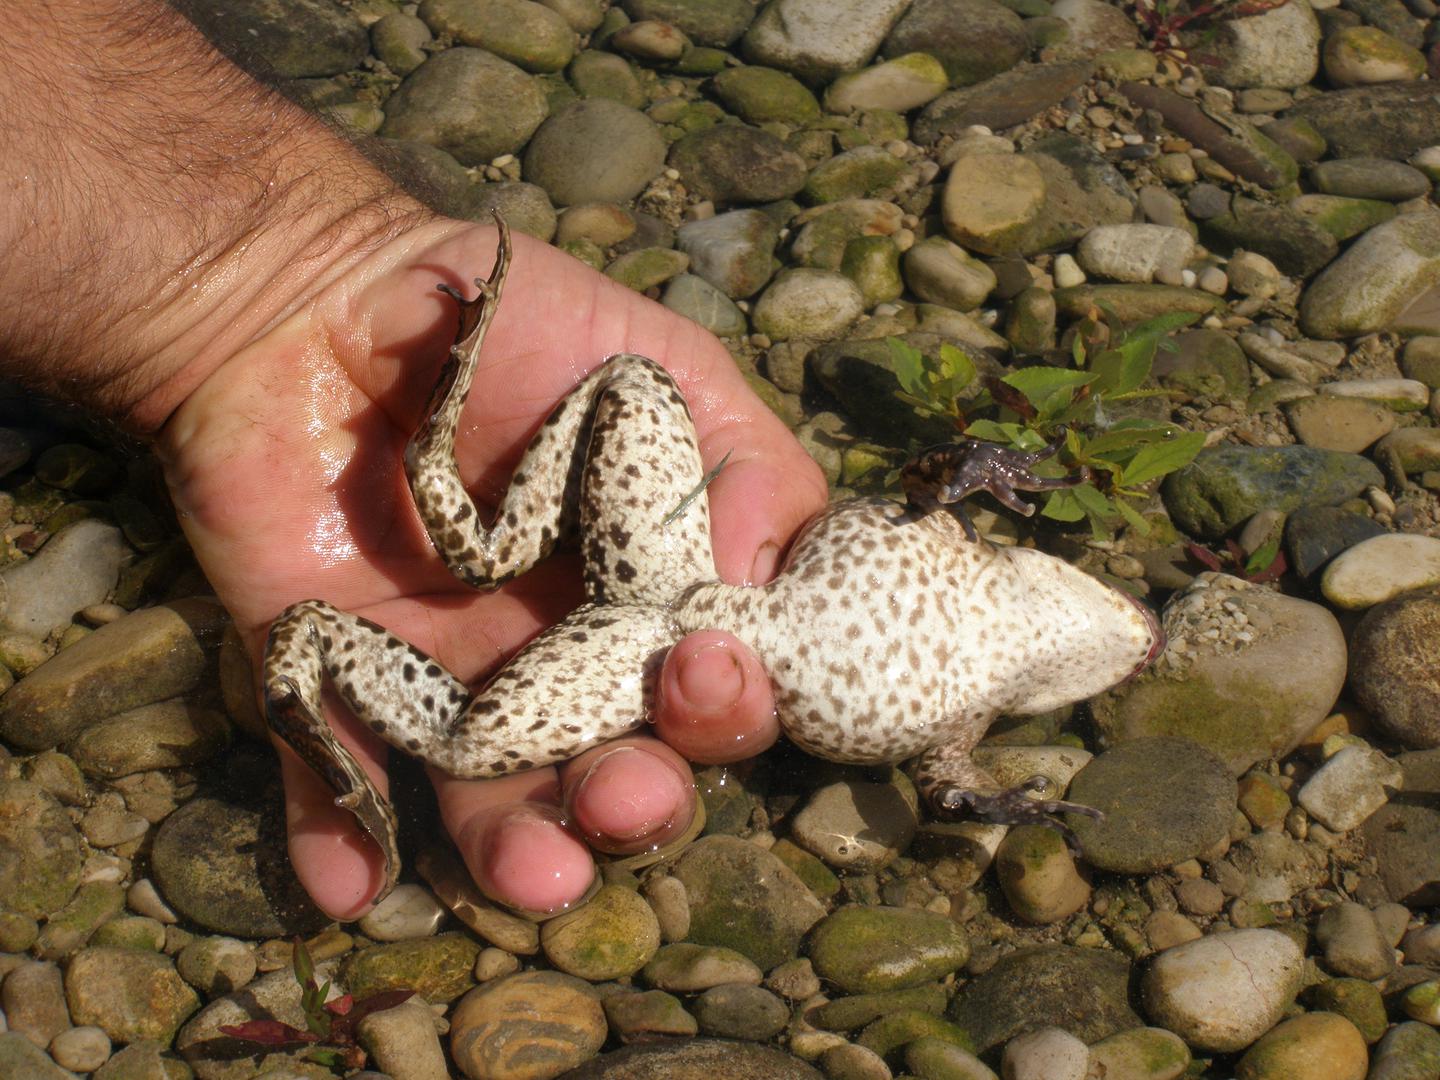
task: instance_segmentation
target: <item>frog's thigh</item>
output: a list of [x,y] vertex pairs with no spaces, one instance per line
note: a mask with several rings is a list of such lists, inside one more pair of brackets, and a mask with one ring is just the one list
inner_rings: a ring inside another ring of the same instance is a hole
[[655,678],[666,651],[679,636],[672,619],[663,609],[629,605],[585,605],[534,640],[491,679],[464,711],[452,736],[455,760],[449,771],[458,776],[492,776],[566,760],[588,748],[640,727],[652,712]]
[[694,427],[686,402],[669,373],[655,361],[631,353],[611,357],[604,367],[604,387],[597,400],[582,484],[580,528],[588,596],[601,603],[651,602],[668,604],[690,585],[716,578],[710,540],[708,501],[701,490],[703,470]]
[[915,759],[910,770],[919,792],[932,806],[937,805],[938,797],[948,789],[980,793],[992,793],[999,790],[999,785],[986,771],[975,764],[971,756],[976,740],[966,737],[960,737],[932,748]]

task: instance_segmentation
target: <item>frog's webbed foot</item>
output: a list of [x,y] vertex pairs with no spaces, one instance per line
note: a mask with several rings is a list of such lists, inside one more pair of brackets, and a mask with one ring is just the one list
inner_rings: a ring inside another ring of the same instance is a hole
[[1078,839],[1067,824],[1051,816],[1060,813],[1076,813],[1099,820],[1104,820],[1104,813],[1086,805],[1055,799],[1033,799],[1032,794],[1049,786],[1050,781],[1042,776],[1036,776],[1015,787],[993,792],[987,792],[951,787],[939,790],[933,797],[937,811],[943,814],[958,814],[967,807],[981,818],[992,823],[1010,825],[1040,825],[1057,830],[1063,835],[1072,854],[1081,855]]
[[1016,491],[1039,492],[1077,486],[1091,479],[1091,471],[1083,466],[1067,476],[1045,477],[1035,474],[1032,467],[1058,453],[1064,443],[1066,431],[1062,427],[1053,440],[1043,448],[1033,451],[1019,451],[994,443],[973,439],[932,447],[922,452],[902,469],[901,483],[910,505],[923,514],[942,506],[948,507],[959,520],[969,540],[978,540],[975,528],[960,501],[976,491],[987,491],[1008,508],[1027,517],[1034,515],[1035,506],[1019,498]]

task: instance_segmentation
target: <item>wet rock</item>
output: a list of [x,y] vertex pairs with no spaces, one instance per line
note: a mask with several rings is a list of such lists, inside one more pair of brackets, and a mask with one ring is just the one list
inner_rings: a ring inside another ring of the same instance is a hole
[[1045,176],[1038,165],[1027,157],[1011,154],[965,154],[954,163],[947,179],[942,198],[941,214],[947,234],[959,243],[979,252],[996,255],[1020,251],[1026,247],[1032,226],[1039,213],[1047,192]]
[[1116,281],[1146,283],[1156,280],[1172,285],[1181,283],[1181,274],[1193,254],[1194,242],[1189,233],[1182,229],[1152,224],[1120,224],[1098,226],[1087,233],[1079,245],[1076,257],[1086,273]]
[[644,978],[650,984],[661,989],[677,992],[703,991],[715,986],[736,983],[759,985],[764,977],[755,963],[737,951],[719,946],[704,946],[688,942],[677,942],[662,946],[644,969]]
[[1310,506],[1297,509],[1286,517],[1284,541],[1290,567],[1301,578],[1310,580],[1338,554],[1369,538],[1385,534],[1384,528],[1365,515],[1335,507]]
[[325,919],[303,894],[289,867],[279,804],[270,804],[264,812],[212,798],[196,798],[168,816],[156,834],[151,857],[153,877],[168,904],[192,922],[220,933],[249,938],[266,938],[318,927]]
[[74,1080],[74,1074],[60,1067],[40,1048],[23,1035],[10,1031],[0,1032],[0,1074],[18,1077],[24,1077],[28,1080]]
[[729,1040],[701,1038],[664,1040],[653,1044],[632,1046],[602,1056],[566,1075],[568,1080],[726,1080],[751,1080],[757,1076],[769,1080],[821,1080],[822,1074],[798,1058],[773,1048]]
[[1422,1080],[1440,1068],[1440,1032],[1424,1024],[1411,1021],[1393,1026],[1376,1048],[1368,1080]]
[[451,1017],[450,1052],[463,1073],[474,1080],[484,1077],[555,1076],[588,1060],[599,1050],[607,1033],[603,1010],[590,987],[581,980],[557,972],[524,972],[493,981],[472,991],[458,1003]]
[[1159,1025],[1181,1036],[1193,1048],[1225,1052],[1243,1049],[1275,1024],[1301,987],[1303,964],[1301,949],[1287,935],[1265,928],[1216,933],[1158,954],[1142,978],[1141,988],[1147,1014]]
[[1341,243],[1395,217],[1397,212],[1395,204],[1371,199],[1361,199],[1314,193],[1308,193],[1290,200],[1286,208]]
[[1079,872],[1063,836],[1058,830],[1038,825],[1012,828],[1001,843],[995,858],[997,876],[1012,910],[1021,919],[1034,925],[1044,925],[1061,921],[1080,910],[1090,898],[1090,883]]
[[1390,1026],[1383,998],[1375,986],[1367,981],[1351,978],[1330,979],[1308,991],[1308,1003],[1314,1008],[1343,1016],[1357,1027],[1368,1044],[1378,1042]]
[[544,924],[541,934],[541,944],[547,958],[559,970],[594,983],[633,975],[652,959],[660,944],[660,929],[653,910],[637,893],[618,885],[606,885],[586,904]]
[[372,1055],[375,1067],[397,1080],[448,1080],[450,1075],[436,1028],[435,1018],[429,1007],[422,1001],[413,998],[394,1007],[369,1014],[361,1021],[358,1029],[359,1041]]
[[53,797],[34,784],[24,780],[0,780],[0,893],[4,898],[3,907],[19,915],[41,918],[60,910],[73,896],[79,883],[82,860],[78,835],[66,812]]
[[666,153],[664,141],[653,121],[639,111],[606,99],[590,99],[570,103],[541,124],[526,148],[524,160],[525,177],[545,190],[555,204],[565,206],[595,202],[623,202],[635,196],[662,170]]
[[1104,1069],[1102,1075],[1110,1080],[1176,1080],[1184,1074],[1191,1061],[1190,1050],[1179,1036],[1158,1027],[1141,1027],[1119,1032],[1099,1041],[1090,1047],[1090,1062]]
[[677,234],[678,247],[691,258],[691,271],[735,300],[751,296],[761,288],[771,275],[773,254],[778,232],[769,216],[757,210],[738,210],[682,225]]
[[1327,600],[1338,607],[1349,610],[1364,609],[1395,598],[1405,592],[1440,584],[1440,539],[1428,536],[1401,533],[1380,535],[1364,540],[1338,555],[1328,566],[1321,580],[1321,589]]
[[820,83],[847,71],[859,69],[875,54],[892,26],[908,5],[906,0],[838,0],[818,10],[804,0],[776,0],[764,8],[746,32],[741,47],[748,60],[795,74],[810,83]]
[[436,933],[447,912],[430,890],[415,884],[400,884],[359,921],[360,930],[369,938],[376,941],[398,941],[431,936]]
[[1263,187],[1273,189],[1293,183],[1298,175],[1298,164],[1282,148],[1245,121],[1232,115],[1224,125],[1207,115],[1196,103],[1170,90],[1141,83],[1126,83],[1121,86],[1122,93],[1137,107],[1156,110],[1175,133],[1203,148],[1219,163],[1234,173]]
[[1334,505],[1362,493],[1367,487],[1384,485],[1383,476],[1371,462],[1358,456],[1295,446],[1270,448],[1219,446],[1202,450],[1192,464],[1166,478],[1161,490],[1168,510],[1179,527],[1195,535],[1218,539],[1263,508],[1291,511],[1307,505]]
[[25,749],[49,749],[73,737],[90,724],[114,714],[188,693],[196,686],[208,667],[202,642],[217,636],[224,623],[223,611],[211,601],[187,600],[135,612],[100,628],[64,650],[11,688],[0,700],[0,737]]
[[882,53],[892,58],[908,54],[926,54],[940,60],[952,86],[968,86],[1010,69],[1023,59],[1030,48],[1022,20],[1013,10],[993,0],[919,0],[910,6],[885,39]]
[[1150,735],[1184,735],[1218,756],[1235,776],[1255,762],[1286,754],[1328,715],[1345,681],[1346,657],[1344,638],[1334,617],[1322,606],[1249,585],[1226,575],[1204,574],[1168,603],[1163,618],[1170,644],[1161,660],[1133,681],[1093,701],[1096,725],[1110,745]]
[[1064,40],[1051,47],[1047,53],[1060,61],[1094,57],[1116,50],[1129,48],[1138,42],[1138,34],[1132,21],[1124,16],[1120,10],[1098,0],[1058,0],[1050,7],[1050,14],[1064,22],[1069,32]]
[[715,77],[711,84],[713,91],[728,111],[750,124],[760,125],[772,122],[799,124],[819,118],[820,105],[810,90],[792,76],[772,68],[757,66],[741,66],[727,69]]
[[744,334],[748,327],[745,315],[728,296],[704,279],[688,273],[678,275],[669,281],[660,300],[666,307],[692,320],[719,337],[736,337]]
[[688,256],[672,249],[653,247],[624,252],[604,268],[605,275],[635,291],[642,292],[658,287],[686,270],[689,264]]
[[1068,822],[1075,832],[1087,861],[1098,868],[1128,873],[1153,872],[1204,852],[1226,837],[1237,797],[1235,782],[1225,763],[1192,740],[1161,736],[1129,740],[1096,757],[1073,781],[1067,799],[1102,811],[1107,816],[1103,822],[1070,814]]
[[449,1002],[464,993],[474,982],[472,970],[481,947],[469,937],[458,933],[447,933],[430,937],[372,946],[347,956],[339,971],[339,979],[357,999],[387,990],[412,989],[431,1002]]
[[1432,590],[1404,595],[1371,608],[1352,635],[1351,682],[1357,701],[1370,712],[1380,730],[1410,747],[1427,748],[1440,745],[1440,595]]
[[1440,468],[1440,429],[1415,427],[1397,430],[1380,441],[1375,450],[1376,457],[1382,460],[1393,460],[1408,474],[1422,473]]
[[52,914],[42,929],[34,947],[35,954],[45,959],[62,959],[85,945],[100,926],[115,917],[123,907],[124,898],[122,889],[114,881],[84,881],[64,908]]
[[1340,975],[1369,980],[1381,979],[1395,968],[1394,952],[1383,937],[1373,914],[1363,906],[1352,901],[1346,901],[1329,908],[1320,915],[1315,927],[1316,941],[1324,952],[1325,964],[1329,970]]
[[1213,56],[1213,65],[1206,70],[1207,82],[1231,88],[1294,88],[1309,84],[1319,68],[1320,27],[1308,3],[1287,3],[1254,15],[1222,20],[1214,29],[1214,37],[1206,42],[1207,54]]
[[804,160],[769,132],[739,124],[723,124],[685,136],[673,145],[669,153],[669,165],[679,172],[687,188],[698,196],[723,204],[766,202],[789,197],[803,188],[807,172]]
[[1302,329],[1311,337],[1334,338],[1358,335],[1385,328],[1411,301],[1440,280],[1440,214],[1421,213],[1401,216],[1369,230],[1315,280],[1305,292],[1300,311]]
[[105,600],[117,582],[120,567],[131,554],[118,528],[90,518],[61,530],[32,558],[0,572],[0,628],[43,638],[55,627],[68,623],[79,610]]
[[370,27],[371,50],[396,74],[403,77],[418,68],[430,55],[424,47],[434,39],[432,33],[422,20],[405,12],[397,11],[383,17]]
[[1421,52],[1375,27],[1355,26],[1340,28],[1326,38],[1323,54],[1325,71],[1330,83],[1341,88],[1408,81],[1420,78],[1426,71],[1425,57]]
[[796,843],[834,867],[855,872],[870,872],[887,866],[909,845],[917,825],[914,803],[893,783],[839,782],[817,789],[793,818],[790,831]]
[[1248,361],[1232,337],[1217,330],[1197,329],[1184,332],[1174,338],[1176,349],[1172,351],[1158,351],[1152,366],[1152,374],[1163,387],[1181,390],[1195,397],[1203,396],[1219,399],[1243,399],[1250,390]]
[[1403,782],[1402,772],[1398,765],[1377,750],[1353,745],[1342,749],[1329,759],[1300,789],[1298,801],[1312,816],[1334,832],[1345,832],[1356,827],[1387,802],[1393,792],[1398,790]]
[[212,757],[229,743],[230,723],[218,712],[174,699],[118,713],[88,727],[67,746],[68,753],[88,776],[113,779],[148,770],[198,764]]
[[1363,1080],[1367,1076],[1369,1059],[1364,1040],[1357,1029],[1347,1019],[1331,1013],[1316,1012],[1290,1018],[1260,1037],[1241,1059],[1237,1067],[1237,1076],[1246,1080],[1279,1080],[1294,1076],[1313,1077],[1317,1080]]
[[1356,399],[1319,395],[1286,403],[1284,411],[1291,429],[1302,444],[1322,449],[1353,453],[1363,452],[1394,428],[1396,420],[1392,411],[1375,402]]
[[232,993],[249,984],[256,974],[257,962],[254,948],[248,943],[225,937],[201,937],[187,944],[176,956],[177,971],[185,981],[211,999]]
[[1043,1024],[1059,1026],[1087,1043],[1097,1041],[1122,1030],[1141,1026],[1142,1022],[1128,1004],[1129,963],[1117,952],[1060,945],[1043,945],[1018,950],[1003,957],[988,971],[959,988],[949,1010],[950,1017],[973,1038],[975,1053],[983,1053]]
[[7,974],[0,989],[0,1003],[9,1030],[24,1036],[39,1047],[48,1047],[53,1039],[71,1026],[60,968],[54,963],[33,961],[21,963]]
[[960,968],[969,957],[969,942],[963,931],[951,920],[929,912],[904,908],[847,906],[827,917],[814,928],[808,953],[818,975],[849,993],[866,993],[910,987],[939,978]]
[[500,212],[514,232],[522,232],[546,242],[550,241],[556,230],[556,212],[544,190],[535,184],[523,182],[499,182],[473,185],[462,211],[457,216],[487,224],[493,221],[494,212]]
[[761,987],[742,984],[716,986],[701,994],[695,1001],[692,1008],[701,1032],[711,1036],[766,1042],[783,1030],[790,1018],[789,1010],[779,998]]
[[1157,284],[1081,285],[1057,289],[1054,294],[1057,309],[1061,314],[1074,318],[1083,317],[1092,305],[1113,312],[1115,317],[1125,324],[1140,322],[1168,313],[1187,312],[1209,315],[1223,309],[1224,304],[1217,296],[1195,289]]
[[65,1068],[84,1073],[94,1073],[110,1059],[112,1051],[111,1041],[104,1031],[93,1025],[71,1028],[57,1036],[50,1046],[50,1052],[56,1063]]
[[260,54],[278,77],[301,78],[334,75],[360,66],[368,50],[368,37],[363,26],[350,12],[326,0],[301,0],[281,7],[262,0],[208,0],[188,6],[185,13],[211,38],[230,43],[244,54]]
[[386,103],[386,118],[378,133],[384,138],[422,142],[440,148],[465,165],[482,165],[501,155],[520,150],[545,118],[548,110],[543,93],[533,79],[522,70],[482,49],[452,48],[434,55],[408,76]]
[[945,135],[958,136],[973,125],[982,125],[993,130],[1005,129],[1022,123],[1060,102],[1088,80],[1093,69],[1088,59],[1054,64],[1022,64],[973,86],[945,93],[927,105],[913,125],[913,139],[922,144],[933,144]]
[[417,14],[435,33],[450,37],[461,45],[479,48],[530,72],[558,72],[569,62],[575,51],[575,34],[560,15],[541,4],[525,0],[423,0]]
[[883,109],[903,113],[932,101],[949,87],[948,76],[942,63],[927,52],[912,52],[864,69],[840,76],[826,88],[824,102],[827,111],[841,114],[864,110]]
[[1297,277],[1308,277],[1330,263],[1338,253],[1338,239],[1320,221],[1296,212],[1293,207],[1267,204],[1236,195],[1223,212],[1204,218],[1201,230],[1202,238],[1219,251],[1228,252],[1240,249],[1258,252],[1268,258],[1284,273]]
[[780,341],[796,338],[827,340],[839,338],[864,312],[864,299],[858,287],[841,273],[825,270],[801,268],[782,271],[762,293],[753,310],[753,322],[756,330]]
[[1318,389],[1321,395],[1376,401],[1397,412],[1417,412],[1423,410],[1429,402],[1430,390],[1424,384],[1413,380],[1386,378],[1362,378],[1326,384]]
[[1402,161],[1435,142],[1435,132],[1440,129],[1440,101],[1436,100],[1430,82],[1419,81],[1359,87],[1317,95],[1297,105],[1285,114],[1287,118],[1301,118],[1311,123],[1328,142],[1333,158],[1376,157]]
[[99,947],[83,949],[71,959],[66,971],[65,986],[71,1016],[77,1024],[98,1026],[115,1042],[126,1043],[152,1038],[168,1044],[183,1022],[201,1006],[198,996],[177,974],[170,957],[127,949]]
[[1418,169],[1404,163],[1374,158],[1354,158],[1319,162],[1310,168],[1310,181],[1320,193],[1359,199],[1399,202],[1427,195],[1432,187],[1429,178]]
[[730,837],[710,836],[696,843],[678,861],[673,873],[685,887],[691,908],[691,941],[704,945],[717,945],[736,949],[766,969],[795,956],[802,935],[824,915],[824,907],[795,875],[768,852],[755,845]]
[[981,261],[972,257],[960,246],[943,237],[936,236],[917,243],[904,253],[902,263],[904,278],[911,291],[924,300],[961,311],[970,311],[981,305],[995,287],[996,279],[993,271]]

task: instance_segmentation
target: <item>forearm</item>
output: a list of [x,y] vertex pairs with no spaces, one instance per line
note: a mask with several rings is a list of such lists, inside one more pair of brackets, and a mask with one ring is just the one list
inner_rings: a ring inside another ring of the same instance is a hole
[[0,135],[0,176],[9,195],[0,204],[0,296],[0,371],[63,399],[81,402],[139,430],[154,430],[210,371],[366,248],[425,214],[338,135],[222,58],[187,21],[159,0],[23,0],[11,6],[7,34],[0,38],[0,113],[11,118]]

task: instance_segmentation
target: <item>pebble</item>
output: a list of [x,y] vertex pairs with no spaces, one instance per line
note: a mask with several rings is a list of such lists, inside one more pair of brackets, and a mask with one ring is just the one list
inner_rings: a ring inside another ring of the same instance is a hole
[[101,1028],[93,1026],[72,1027],[56,1036],[49,1046],[50,1055],[59,1066],[80,1073],[93,1073],[110,1059],[112,1050],[111,1040]]
[[1440,1069],[1440,1032],[1424,1024],[1412,1021],[1399,1023],[1392,1027],[1375,1048],[1368,1080],[1417,1080]]
[[1173,1033],[1157,1027],[1138,1027],[1117,1033],[1099,1041],[1089,1048],[1091,1067],[1103,1069],[1101,1075],[1109,1080],[1175,1080],[1184,1075],[1191,1061],[1191,1054],[1183,1040]]
[[1440,538],[1415,534],[1396,533],[1375,536],[1348,548],[1329,563],[1321,579],[1321,589],[1327,600],[1345,610],[1362,610],[1393,599],[1407,592],[1440,584]]
[[376,1068],[394,1080],[448,1080],[450,1075],[432,1011],[422,1000],[413,998],[391,1008],[370,1013],[361,1020],[358,1029],[359,1042],[371,1053]]
[[637,972],[653,958],[661,942],[660,927],[652,909],[638,893],[619,885],[604,885],[587,904],[544,923],[541,932],[541,946],[548,960],[559,970],[593,982],[624,978]]
[[912,793],[909,799],[895,784],[843,781],[816,789],[791,821],[791,835],[796,843],[837,869],[862,873],[880,870],[892,862],[909,846],[918,823]]
[[684,224],[676,231],[678,249],[690,257],[690,271],[733,299],[744,299],[757,293],[771,277],[773,256],[779,232],[770,216],[758,210],[742,209],[716,215],[707,219]]
[[535,132],[524,152],[524,174],[529,181],[544,189],[554,204],[564,206],[600,202],[623,202],[638,194],[663,169],[666,151],[665,142],[653,121],[637,110],[612,100],[592,99],[573,102],[551,115]]
[[1358,199],[1371,199],[1398,202],[1427,195],[1431,188],[1431,180],[1420,170],[1405,163],[1376,158],[1351,158],[1318,162],[1310,167],[1310,180],[1321,193]]
[[682,273],[670,279],[660,300],[664,306],[692,320],[719,337],[739,337],[745,334],[748,324],[745,315],[726,294],[704,279],[690,273]]
[[1194,239],[1184,229],[1154,224],[1100,225],[1090,230],[1081,241],[1077,251],[1078,261],[1087,274],[1124,282],[1149,282],[1157,280],[1167,284],[1179,284],[1182,271],[1193,255]]
[[606,997],[602,1003],[610,1030],[625,1044],[660,1037],[692,1037],[698,1033],[699,1026],[694,1016],[687,1012],[678,998],[661,990],[617,993]]
[[1422,411],[1430,400],[1430,389],[1424,384],[1414,380],[1398,379],[1357,379],[1324,384],[1318,393],[1348,398],[1361,398],[1379,402],[1396,411],[1403,412]]
[[1440,214],[1402,215],[1368,230],[1306,287],[1300,306],[1300,327],[1310,337],[1328,339],[1355,336],[1384,329],[1422,291],[1440,281]]
[[484,50],[472,48],[450,48],[433,55],[409,74],[385,104],[385,120],[377,132],[382,138],[420,142],[444,150],[464,166],[484,165],[502,154],[520,151],[547,116],[545,96],[536,81],[522,69]]
[[1006,1080],[1085,1080],[1089,1063],[1089,1053],[1085,1044],[1067,1031],[1056,1027],[1042,1027],[1012,1039],[1006,1044],[1002,1059],[1002,1077]]
[[668,157],[669,165],[679,173],[681,180],[692,193],[719,204],[755,203],[787,198],[803,188],[807,173],[806,162],[771,132],[739,124],[725,124],[705,129],[686,136],[672,145]]
[[825,92],[824,102],[826,111],[843,114],[861,110],[884,109],[896,112],[906,112],[932,101],[949,87],[949,79],[941,62],[927,52],[920,51],[906,54],[863,69],[842,75],[829,84]]
[[37,1046],[24,1036],[17,1033],[5,1031],[0,1027],[0,1074],[25,1078],[29,1080],[74,1080],[74,1074],[59,1067],[43,1049]]
[[359,921],[359,928],[366,936],[377,941],[398,941],[430,936],[437,932],[447,913],[434,895],[423,886],[414,884],[400,884]]
[[1440,597],[1433,590],[1406,594],[1371,607],[1354,631],[1351,643],[1351,683],[1357,702],[1369,711],[1380,729],[1408,746],[1424,748],[1440,745]]
[[1364,26],[1342,27],[1327,37],[1323,52],[1325,73],[1332,84],[1340,88],[1413,80],[1419,78],[1426,71],[1425,56],[1417,49],[1374,27]]
[[82,861],[79,836],[62,806],[39,786],[24,780],[0,780],[0,846],[7,855],[0,863],[0,895],[5,896],[5,907],[14,914],[36,918],[46,917],[59,910],[71,899],[79,885]]
[[688,900],[691,941],[704,945],[717,945],[737,949],[766,970],[797,955],[802,936],[825,914],[825,908],[805,884],[770,852],[734,837],[711,836],[694,843],[675,864],[673,874],[684,887]]
[[1023,825],[1011,829],[996,852],[995,866],[1000,885],[1013,912],[1027,923],[1042,925],[1060,922],[1084,907],[1090,897],[1090,882],[1080,873],[1062,835],[1058,830],[1038,825]]
[[817,974],[848,993],[868,993],[907,988],[950,974],[963,966],[970,954],[969,940],[961,928],[944,916],[916,909],[851,905],[841,908],[818,923],[811,934],[808,954]]
[[150,1038],[168,1044],[186,1019],[201,1006],[195,991],[180,978],[169,956],[123,948],[97,947],[81,949],[70,960],[65,973],[65,989],[71,1017],[77,1026],[96,1026],[113,1041],[124,1044]]
[[799,337],[814,340],[831,340],[842,336],[864,311],[864,298],[857,285],[843,274],[833,271],[801,268],[782,271],[762,293],[754,308],[752,322],[756,329],[777,342]]
[[434,936],[391,943],[368,945],[346,956],[337,973],[339,980],[357,998],[392,989],[412,989],[431,1003],[447,1003],[466,992],[472,984],[471,974],[481,947],[469,936],[455,931]]
[[0,1004],[10,1031],[23,1035],[38,1046],[46,1048],[56,1036],[72,1026],[65,997],[61,971],[55,963],[31,961],[22,963],[7,974],[0,989]]
[[1283,410],[1290,427],[1299,442],[1307,446],[1349,453],[1362,453],[1393,429],[1397,421],[1394,413],[1379,402],[1348,397],[1316,395],[1285,403]]
[[203,994],[209,1000],[232,993],[248,985],[256,977],[257,961],[254,948],[246,942],[226,937],[199,937],[188,944],[176,955],[176,969],[184,980]]
[[1252,15],[1224,19],[1215,27],[1214,40],[1208,44],[1211,66],[1206,70],[1207,82],[1231,88],[1296,88],[1311,82],[1319,68],[1321,28],[1309,4],[1284,4]]
[[777,0],[763,9],[743,36],[742,52],[751,63],[767,65],[795,75],[808,82],[820,83],[838,74],[863,68],[879,48],[889,30],[908,5],[907,0],[835,0],[822,10],[815,9],[807,0]]
[[761,984],[764,975],[753,961],[735,950],[716,946],[699,945],[692,942],[678,942],[661,946],[643,970],[644,979],[654,987],[673,992],[702,992],[712,987],[732,983]]
[[1311,506],[1297,509],[1286,517],[1284,544],[1291,569],[1302,578],[1310,582],[1338,554],[1369,538],[1385,534],[1384,528],[1368,516],[1336,507]]
[[1238,1080],[1282,1080],[1302,1076],[1316,1080],[1366,1080],[1369,1063],[1369,1055],[1363,1038],[1353,1024],[1334,1013],[1314,1012],[1287,1019],[1260,1037],[1241,1058],[1236,1070]]
[[1300,948],[1288,936],[1270,929],[1247,929],[1215,933],[1158,954],[1142,978],[1141,988],[1146,1012],[1155,1023],[1179,1035],[1190,1046],[1202,1050],[1229,1052],[1244,1049],[1275,1024],[1301,987],[1303,962]]
[[904,280],[915,295],[928,302],[961,311],[973,311],[983,303],[997,284],[994,272],[955,243],[937,235],[918,242],[905,252],[902,261]]
[[716,986],[705,991],[696,998],[691,1007],[701,1032],[718,1037],[765,1042],[782,1032],[790,1018],[790,1010],[777,996],[761,987],[742,983]]
[[941,215],[947,235],[966,248],[989,255],[999,255],[1023,251],[1031,242],[1030,227],[1038,218],[1048,191],[1045,175],[1032,159],[1011,153],[971,153],[959,157],[951,167],[942,194]]
[[1379,1041],[1389,1027],[1385,1003],[1380,991],[1370,982],[1354,978],[1336,978],[1318,984],[1308,991],[1308,1002],[1313,1009],[1337,1014],[1350,1021],[1359,1031],[1367,1044],[1373,1044]]
[[1335,974],[1366,980],[1378,980],[1389,974],[1396,966],[1393,949],[1383,937],[1374,915],[1366,907],[1351,901],[1346,901],[1324,910],[1315,924],[1316,941],[1323,951],[1326,967]]
[[68,623],[79,610],[104,601],[116,584],[121,566],[131,555],[119,528],[91,518],[74,523],[53,536],[32,558],[0,571],[0,628],[43,638],[56,627]]
[[605,1038],[607,1028],[604,1013],[591,988],[584,981],[559,972],[535,971],[506,976],[470,991],[455,1007],[450,1018],[450,1053],[462,1072],[473,1080],[485,1080],[534,1076],[555,1076],[586,1061],[598,1051]]

